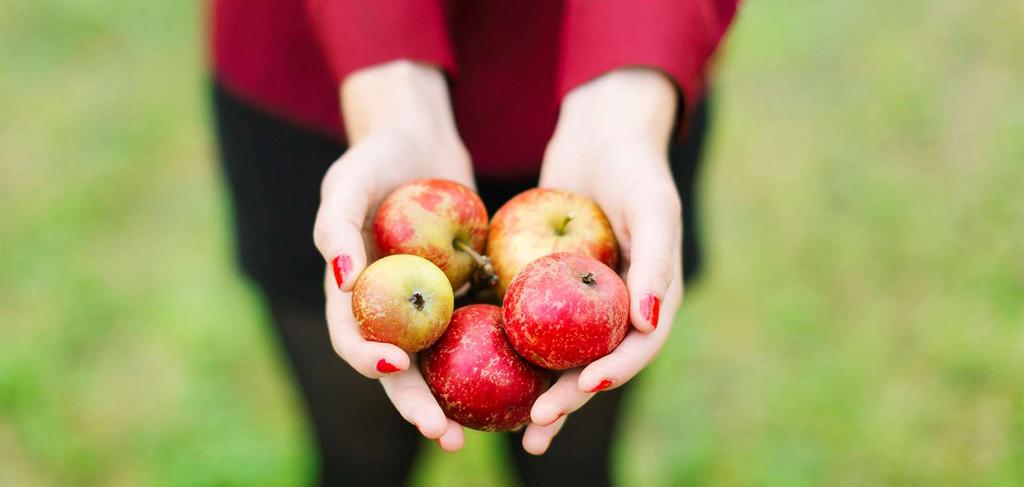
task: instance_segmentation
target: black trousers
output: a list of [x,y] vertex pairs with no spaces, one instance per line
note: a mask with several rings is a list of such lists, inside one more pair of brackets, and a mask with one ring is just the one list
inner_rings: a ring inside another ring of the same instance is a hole
[[[345,146],[328,137],[280,119],[247,104],[214,83],[213,102],[220,161],[232,197],[236,243],[241,268],[255,281],[267,300],[274,325],[307,408],[317,447],[320,485],[373,486],[405,485],[418,449],[423,443],[416,429],[405,422],[391,406],[379,384],[357,374],[332,351],[323,314],[322,280],[325,263],[312,244],[312,230],[319,201],[319,184],[327,168],[344,152]],[[524,453],[520,445],[521,433],[506,434],[516,472],[524,485],[578,485],[597,486],[610,484],[610,448],[626,387],[599,394],[571,417],[546,454],[538,458]],[[684,275],[689,280],[699,268],[700,257],[696,215],[696,175],[706,130],[707,107],[701,106],[691,127],[689,141],[670,148],[670,162],[684,207]],[[520,181],[478,181],[478,190],[488,209],[493,212],[512,196],[537,184],[536,177]]]

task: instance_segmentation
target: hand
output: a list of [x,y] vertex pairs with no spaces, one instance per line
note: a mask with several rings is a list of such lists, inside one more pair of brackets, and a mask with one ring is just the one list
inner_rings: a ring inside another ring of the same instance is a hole
[[630,295],[630,321],[634,327],[615,351],[581,369],[566,371],[547,392],[536,401],[531,412],[531,421],[523,437],[523,448],[532,454],[542,454],[565,422],[565,416],[583,406],[597,391],[622,386],[654,359],[667,338],[683,295],[681,252],[681,203],[668,165],[667,146],[676,111],[676,91],[670,80],[658,71],[630,68],[611,72],[573,90],[563,102],[557,128],[546,152],[540,179],[540,186],[571,190],[593,198],[607,214],[620,246],[623,272]]
[[446,417],[431,393],[416,364],[415,358],[392,344],[367,341],[359,334],[351,308],[351,292],[356,278],[377,253],[372,236],[372,214],[382,199],[402,184],[420,178],[441,178],[453,180],[472,188],[474,184],[469,156],[457,135],[444,78],[437,68],[399,61],[361,70],[347,77],[340,91],[351,148],[327,170],[322,183],[321,199],[314,230],[314,242],[328,264],[325,274],[326,315],[332,344],[338,355],[365,377],[380,378],[386,393],[402,416],[428,438],[436,439],[443,449],[452,451],[460,449],[464,442],[462,426]]

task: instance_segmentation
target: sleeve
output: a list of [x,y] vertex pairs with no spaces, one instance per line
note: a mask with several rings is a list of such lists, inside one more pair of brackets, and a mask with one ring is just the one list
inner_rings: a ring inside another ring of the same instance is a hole
[[563,20],[558,85],[559,100],[575,87],[612,70],[627,66],[644,66],[658,69],[666,73],[680,88],[686,100],[700,97],[705,66],[735,15],[738,0],[567,0]]
[[307,0],[308,13],[332,74],[339,83],[352,72],[365,67],[399,59],[408,59],[440,66],[450,75],[455,74],[455,62],[447,27],[445,10],[442,0],[399,0],[377,1],[355,0]]

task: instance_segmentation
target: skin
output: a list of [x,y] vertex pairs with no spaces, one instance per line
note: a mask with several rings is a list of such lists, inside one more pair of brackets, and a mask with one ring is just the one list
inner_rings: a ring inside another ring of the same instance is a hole
[[588,364],[614,350],[624,338],[628,329],[629,298],[625,285],[612,269],[598,261],[585,255],[570,253],[557,253],[540,258],[526,266],[511,284],[502,307],[506,330],[510,343],[527,360],[546,369],[563,370]]
[[[629,380],[653,360],[667,338],[682,298],[680,202],[668,170],[667,145],[677,112],[677,89],[662,72],[643,68],[623,68],[609,72],[571,90],[562,100],[558,124],[543,159],[540,186],[574,191],[593,199],[605,211],[620,246],[620,264],[630,295],[630,320],[634,327],[615,351],[583,368],[566,371],[534,404],[523,439],[524,450],[542,455],[571,413],[593,398],[592,389],[608,379],[615,388]],[[415,360],[395,345],[369,341],[360,336],[351,311],[351,292],[354,279],[376,255],[367,220],[384,196],[403,184],[422,178],[444,178],[474,187],[470,160],[456,130],[444,74],[438,67],[397,60],[359,70],[346,77],[341,86],[341,98],[350,148],[326,173],[321,190],[321,203],[314,230],[314,240],[325,261],[326,314],[332,343],[339,356],[364,376],[379,379],[398,412],[427,438],[435,439],[446,451],[456,451],[464,446],[463,426],[446,417],[425,382]],[[659,297],[659,326],[655,329],[642,304],[650,296]],[[351,261],[339,287],[330,265],[342,255]],[[384,359],[399,371],[385,374],[375,366]]]
[[492,221],[487,250],[499,279],[497,289],[499,297],[503,296],[516,274],[528,264],[538,258],[556,252],[576,252],[594,257],[613,269],[618,265],[618,246],[610,224],[601,209],[590,199],[574,192],[548,188],[536,188],[517,195],[500,208]]
[[391,255],[375,262],[364,270],[356,281],[352,295],[352,310],[361,335],[367,340],[394,344],[410,354],[430,347],[444,332],[453,313],[454,299],[452,288],[445,274],[428,260],[414,255]]
[[467,427],[483,431],[510,431],[529,422],[531,408],[537,398],[547,389],[551,382],[550,373],[534,367],[519,357],[509,343],[502,328],[501,308],[491,305],[478,304],[461,307],[454,312],[449,329],[437,343],[420,356],[420,365],[428,385],[448,417]]
[[384,254],[411,254],[426,258],[444,271],[454,289],[459,289],[469,281],[477,264],[469,254],[455,247],[453,242],[458,241],[470,246],[479,253],[483,253],[487,237],[488,220],[487,211],[479,197],[472,189],[452,181],[440,179],[423,179],[403,185],[386,197],[379,207],[373,225],[375,241]]

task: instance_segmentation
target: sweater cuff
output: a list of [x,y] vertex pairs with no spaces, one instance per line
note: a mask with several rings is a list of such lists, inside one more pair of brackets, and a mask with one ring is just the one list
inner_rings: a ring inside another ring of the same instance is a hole
[[400,59],[405,59],[439,66],[450,76],[455,75],[455,63],[446,21],[445,11],[440,0],[389,0],[385,2],[358,0],[308,0],[308,13],[335,81],[340,84],[348,75],[359,69]]
[[562,35],[562,46],[558,82],[558,97],[559,101],[572,89],[605,73],[623,67],[649,67],[663,71],[680,87],[687,105],[689,101],[700,96],[705,66],[735,13],[737,0],[651,0],[638,2],[633,0],[568,0],[566,5]]

